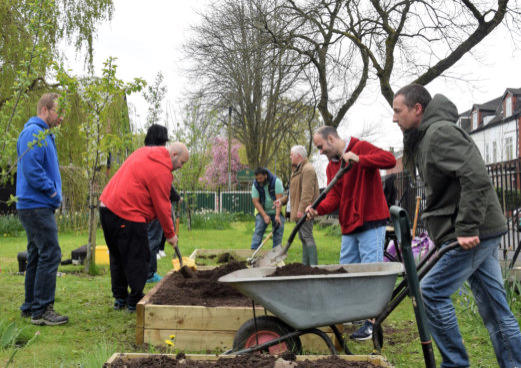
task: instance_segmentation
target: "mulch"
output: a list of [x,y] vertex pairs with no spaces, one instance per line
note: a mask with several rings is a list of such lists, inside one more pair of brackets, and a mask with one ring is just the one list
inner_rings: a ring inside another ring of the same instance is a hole
[[125,360],[127,359],[117,358],[112,364],[105,364],[103,368],[171,368],[175,367],[198,368],[303,368],[374,368],[376,366],[369,362],[358,362],[346,361],[334,356],[312,361],[308,360],[302,361],[295,361],[287,360],[269,355],[256,353],[237,356],[233,358],[220,358],[216,361],[186,360],[181,352],[176,358],[165,356],[155,356],[151,357]]
[[271,274],[267,275],[267,277],[292,276],[317,275],[340,274],[349,273],[345,269],[340,267],[336,270],[328,270],[310,266],[304,265],[300,263],[292,263],[281,267],[277,267],[275,271]]

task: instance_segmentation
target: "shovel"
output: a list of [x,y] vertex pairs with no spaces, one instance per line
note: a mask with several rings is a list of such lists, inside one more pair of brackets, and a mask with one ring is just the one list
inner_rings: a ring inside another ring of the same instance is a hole
[[[275,266],[284,260],[287,256],[288,250],[298,231],[307,219],[305,214],[297,223],[295,227],[291,233],[285,246],[278,245],[271,250],[262,258],[254,260],[253,267],[260,267]],[[347,166],[343,160],[339,170],[328,185],[312,204],[311,208],[315,209],[331,189],[344,174],[345,172],[349,171],[352,166],[350,162]]]
[[[192,269],[189,265],[183,264],[183,258],[178,247],[178,245],[175,245],[174,248],[175,253],[179,261],[179,271],[184,278],[197,278],[196,274],[194,273]],[[176,228],[175,230],[177,235],[179,232],[179,218],[177,218],[176,221]],[[172,262],[175,269],[175,259],[173,258]]]
[[273,229],[269,234],[262,242],[259,246],[254,252],[251,257],[247,259],[248,266],[249,265],[254,265],[256,261],[256,256],[257,254],[266,242],[273,236],[276,229],[278,228],[279,224],[277,223],[272,225]]

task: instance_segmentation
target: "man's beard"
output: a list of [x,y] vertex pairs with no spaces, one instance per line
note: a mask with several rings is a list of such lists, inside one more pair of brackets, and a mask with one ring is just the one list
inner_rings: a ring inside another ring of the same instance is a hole
[[413,180],[415,180],[416,172],[416,168],[415,155],[418,143],[419,143],[423,136],[418,128],[413,128],[403,131],[403,142],[404,148],[403,161],[405,170],[407,170]]

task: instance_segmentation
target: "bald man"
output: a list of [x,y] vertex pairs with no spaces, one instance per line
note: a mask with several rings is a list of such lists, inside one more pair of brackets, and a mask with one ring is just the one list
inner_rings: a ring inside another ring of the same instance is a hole
[[100,217],[105,239],[109,250],[112,292],[115,299],[114,309],[119,310],[126,308],[131,312],[135,311],[137,302],[143,297],[143,290],[146,282],[150,256],[147,233],[147,223],[156,218],[159,220],[167,241],[173,246],[177,246],[177,240],[171,215],[171,204],[169,197],[173,178],[172,171],[182,168],[189,158],[188,148],[182,142],[175,142],[167,146],[148,146],[140,148],[130,155],[106,186],[100,198]]

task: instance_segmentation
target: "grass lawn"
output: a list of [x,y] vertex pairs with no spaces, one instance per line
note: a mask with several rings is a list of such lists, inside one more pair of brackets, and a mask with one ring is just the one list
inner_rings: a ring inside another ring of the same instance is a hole
[[[18,267],[16,257],[18,252],[25,250],[26,244],[25,234],[21,234],[17,237],[2,237],[0,243],[0,322],[7,323],[14,321],[18,327],[23,328],[22,335],[28,338],[38,334],[31,344],[17,351],[11,366],[20,367],[101,367],[103,362],[114,352],[158,352],[158,347],[135,347],[135,314],[113,310],[108,267],[99,267],[99,276],[89,276],[82,273],[80,266],[61,266],[59,270],[65,274],[57,279],[55,310],[69,316],[71,322],[62,326],[51,327],[31,325],[29,320],[21,318],[19,309],[24,297],[24,277],[16,274]],[[391,315],[384,324],[384,344],[383,355],[397,367],[423,367],[423,357],[417,333],[414,315],[410,300],[406,299]],[[254,227],[253,222],[240,222],[231,224],[231,230],[188,230],[182,224],[179,243],[182,254],[188,257],[195,248],[214,248],[218,249],[249,248]],[[473,303],[466,305],[462,296],[454,295],[460,324],[473,367],[492,367],[497,365],[490,341],[479,316],[471,312]],[[327,234],[325,230],[316,229],[315,234],[321,264],[337,263],[340,244],[340,237]],[[72,250],[86,243],[86,233],[59,233],[60,243],[64,259],[69,257]],[[164,275],[170,270],[173,251],[167,243],[167,256],[158,262],[159,274]],[[367,354],[372,352],[372,343],[368,341],[360,343],[350,342],[350,348],[354,353]],[[296,239],[291,248],[287,263],[301,260],[300,240]],[[12,353],[12,349],[0,350],[0,367],[4,367]],[[519,321],[521,315],[521,303],[517,301],[514,312]],[[286,224],[285,240],[295,225]],[[98,231],[98,244],[104,243],[103,235]],[[436,350],[437,363],[442,360]],[[153,286],[147,285],[145,293]]]

